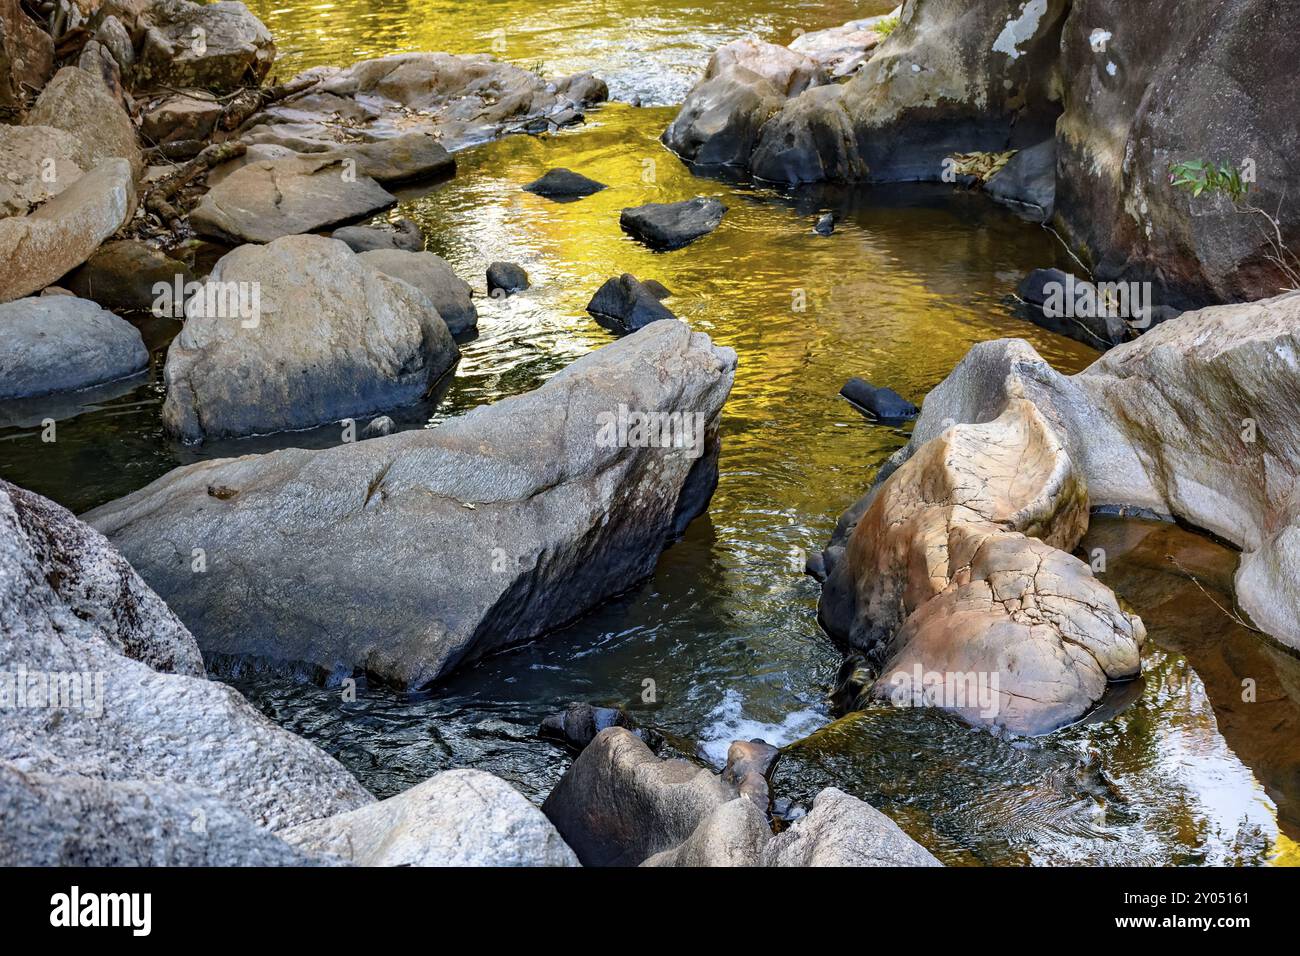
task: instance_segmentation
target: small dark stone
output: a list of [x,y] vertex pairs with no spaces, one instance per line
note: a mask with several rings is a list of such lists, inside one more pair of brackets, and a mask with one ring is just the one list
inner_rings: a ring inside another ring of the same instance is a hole
[[620,708],[602,707],[580,702],[570,702],[564,711],[543,718],[539,731],[541,737],[558,742],[575,751],[582,751],[600,731],[610,727],[618,726],[629,730],[642,739],[652,751],[658,751],[662,744],[662,737],[656,732],[648,728],[639,728],[633,718]]
[[780,749],[756,738],[749,741],[734,741],[729,747],[726,764],[721,774],[723,781],[734,786],[740,794],[749,798],[766,813],[770,813],[772,800],[770,788],[770,778],[781,753]]
[[389,416],[380,416],[371,420],[365,427],[362,432],[362,437],[367,438],[382,437],[392,434],[396,429],[396,424]]
[[715,230],[722,220],[727,208],[720,200],[714,197],[696,197],[689,200],[670,204],[654,203],[622,209],[619,225],[627,232],[653,249],[664,251],[680,248]]
[[628,273],[607,280],[588,303],[587,310],[606,326],[619,333],[631,333],[655,321],[678,318],[664,306],[650,288]]
[[834,215],[828,212],[820,217],[815,225],[814,230],[817,234],[824,236],[829,236],[834,233],[835,223]]
[[1048,294],[1046,287],[1050,284],[1058,284],[1064,287],[1070,277],[1064,271],[1054,268],[1033,270],[1021,282],[1018,288],[1018,293],[1021,299],[1029,303],[1040,306],[1046,301]]
[[554,168],[538,179],[524,186],[524,190],[547,198],[559,201],[583,198],[605,189],[606,185],[565,168]]
[[529,281],[526,271],[520,266],[513,263],[497,261],[490,264],[486,273],[486,277],[488,294],[493,297],[501,297],[510,295],[529,288]]
[[914,417],[919,413],[919,409],[896,392],[886,387],[878,387],[860,378],[854,377],[847,382],[841,390],[840,394],[861,410],[869,412],[877,418],[887,420],[900,420]]

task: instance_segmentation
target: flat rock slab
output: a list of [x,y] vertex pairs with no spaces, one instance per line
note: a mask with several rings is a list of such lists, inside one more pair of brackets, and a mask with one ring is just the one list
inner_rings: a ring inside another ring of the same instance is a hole
[[722,220],[727,207],[715,197],[697,197],[683,202],[667,204],[653,203],[638,207],[625,208],[620,215],[620,226],[631,235],[654,249],[667,251],[685,246],[716,229]]
[[[437,310],[418,289],[370,268],[342,242],[321,236],[288,236],[263,246],[244,245],[223,257],[212,270],[202,297],[187,303],[185,326],[169,348],[164,374],[168,388],[162,415],[168,431],[188,441],[249,435],[310,427],[412,403],[422,398],[457,359],[459,352]],[[247,293],[240,303],[253,306],[246,312],[230,308],[231,299],[212,298],[219,308],[209,308],[207,291]]]
[[68,187],[26,216],[0,219],[0,260],[6,264],[0,275],[0,302],[10,301],[43,289],[87,260],[103,242],[119,229],[134,213],[136,197],[130,164],[125,159],[110,159],[82,176]]
[[0,399],[22,398],[76,390],[128,377],[144,370],[148,364],[148,352],[136,327],[90,301],[68,296],[41,296],[0,304]]
[[[657,323],[574,362],[535,391],[480,408],[433,429],[412,430],[320,451],[297,449],[180,467],[147,487],[86,516],[109,535],[194,632],[205,651],[320,664],[330,671],[361,669],[394,685],[424,687],[461,664],[499,647],[538,637],[651,574],[661,551],[706,507],[715,484],[721,408],[733,381],[736,354],[679,323]],[[662,412],[660,419],[640,418],[640,435],[619,428],[620,409]],[[207,572],[194,574],[192,547],[205,548]]]
[[274,239],[322,230],[361,218],[393,205],[397,199],[371,179],[339,159],[287,157],[248,164],[225,178],[207,192],[190,216],[192,225],[198,234],[230,242],[270,243]]
[[550,170],[541,177],[524,186],[524,190],[556,201],[575,200],[594,194],[607,188],[606,184],[601,183],[566,168],[556,168]]

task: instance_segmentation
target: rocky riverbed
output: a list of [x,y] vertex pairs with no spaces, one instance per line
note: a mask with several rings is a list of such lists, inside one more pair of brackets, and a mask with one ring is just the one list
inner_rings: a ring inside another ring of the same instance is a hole
[[[7,862],[430,865],[843,865],[1290,861],[1297,828],[1293,529],[1295,302],[1239,233],[1228,258],[1173,238],[1186,195],[1139,185],[1156,229],[1144,238],[1083,232],[1068,152],[1105,152],[1077,117],[1085,67],[1070,46],[1083,16],[1115,18],[1113,57],[1134,74],[1159,67],[1126,58],[1124,13],[1078,3],[964,15],[942,0],[909,0],[899,9],[692,10],[627,28],[619,11],[590,12],[583,32],[530,30],[527,13],[437,36],[390,12],[317,41],[295,7],[104,0],[37,24],[24,4],[6,12],[0,145],[4,209],[0,428],[3,666],[35,689],[0,712]],[[1158,293],[1135,315],[1051,314],[1057,279],[1109,303],[1110,280],[1143,280],[1158,268]],[[992,693],[959,703],[897,690],[896,676],[929,671],[996,677]],[[822,121],[838,111],[877,140],[829,154]],[[1177,123],[1158,132],[1157,156],[1217,148]],[[832,184],[771,185],[814,155]],[[874,189],[851,181],[940,180]],[[955,156],[955,182],[930,173]],[[1243,119],[1251,143],[1268,120]]]

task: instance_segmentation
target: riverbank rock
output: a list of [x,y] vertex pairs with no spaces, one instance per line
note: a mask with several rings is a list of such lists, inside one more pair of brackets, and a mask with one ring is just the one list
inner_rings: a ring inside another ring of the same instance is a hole
[[421,252],[424,247],[424,236],[417,223],[404,217],[388,227],[374,226],[351,226],[334,230],[332,238],[342,241],[357,253],[379,250],[399,250],[409,252]]
[[533,72],[488,56],[422,52],[398,54],[359,62],[346,68],[320,67],[304,72],[299,78],[317,78],[318,84],[305,93],[269,107],[255,117],[250,132],[254,141],[282,143],[300,151],[309,151],[309,143],[327,149],[360,137],[376,142],[416,130],[435,133],[442,146],[451,151],[513,131],[533,119],[559,116],[604,101],[609,94],[604,83],[585,73],[548,81]]
[[66,296],[41,296],[0,304],[0,399],[22,398],[80,389],[128,377],[146,369],[149,356],[139,332],[133,325],[87,300]]
[[0,302],[10,301],[43,289],[87,260],[101,244],[132,217],[136,199],[130,163],[123,159],[110,159],[94,168],[26,216],[13,216],[0,219],[0,258],[7,265],[0,277]]
[[650,203],[642,206],[623,209],[620,216],[620,225],[623,230],[653,249],[664,251],[680,248],[691,243],[716,229],[721,222],[727,208],[717,197],[696,197],[690,200],[674,203]]
[[243,245],[218,261],[205,285],[205,290],[257,289],[258,295],[247,315],[230,307],[231,296],[222,309],[187,304],[185,325],[169,349],[164,373],[168,389],[161,416],[169,433],[193,441],[305,428],[419,401],[457,360],[459,352],[446,326],[428,299],[417,288],[371,269],[341,242],[317,236],[288,236],[264,246]]
[[0,217],[25,215],[31,208],[56,195],[79,178],[83,171],[78,161],[86,151],[78,138],[65,130],[44,126],[22,126],[0,125]]
[[577,758],[541,807],[585,866],[797,866],[800,859],[828,865],[938,865],[937,861],[879,812],[837,791],[827,790],[817,799],[824,807],[817,820],[799,830],[795,837],[774,837],[764,809],[724,778],[682,760],[660,760],[633,734],[620,726],[602,730]]
[[[23,863],[35,864],[57,851],[62,859],[97,865],[164,859],[235,861],[260,855],[269,847],[264,829],[273,830],[362,806],[374,800],[333,758],[268,721],[229,686],[207,680],[200,654],[190,633],[101,535],[52,502],[0,480],[0,663],[5,673],[27,673],[27,705],[0,710],[0,786],[23,803],[41,802],[41,814],[0,814],[0,846],[20,845]],[[157,830],[183,819],[187,834]],[[293,856],[271,844],[270,858]],[[200,834],[212,841],[209,850],[197,847]]]
[[707,77],[691,90],[676,117],[662,135],[662,142],[685,161],[703,166],[747,166],[762,127],[783,105],[785,97],[771,82],[759,74],[742,66],[731,66]]
[[26,118],[26,124],[61,129],[73,135],[81,146],[75,162],[85,171],[111,159],[125,159],[130,165],[133,177],[138,179],[144,168],[143,157],[136,140],[135,127],[119,100],[109,90],[100,78],[78,67],[69,66],[59,70],[46,86]]
[[523,190],[557,201],[570,201],[586,197],[607,188],[606,184],[600,183],[566,168],[556,168],[550,170],[538,179],[524,186]]
[[159,144],[179,142],[187,140],[206,141],[216,128],[223,111],[222,103],[211,94],[201,95],[196,92],[170,95],[143,114],[140,131],[146,142]]
[[472,290],[468,283],[456,275],[449,264],[439,256],[429,252],[408,252],[400,250],[375,250],[361,253],[357,257],[369,267],[415,286],[432,302],[452,334],[458,336],[472,331],[477,327],[478,314],[472,299]]
[[604,325],[621,334],[637,331],[650,323],[667,319],[676,320],[677,316],[661,303],[661,297],[653,287],[626,273],[618,277],[607,280],[593,296],[585,309]]
[[4,23],[0,35],[0,106],[22,108],[42,88],[52,72],[54,56],[54,44],[51,36],[24,12],[17,0],[0,0],[0,23]]
[[268,243],[279,238],[313,232],[359,219],[395,204],[398,200],[373,180],[339,159],[294,156],[251,163],[236,170],[210,189],[191,213],[191,223],[198,234],[229,242]]
[[[178,468],[135,494],[95,510],[86,517],[109,535],[194,632],[205,651],[316,663],[330,670],[363,669],[379,679],[402,686],[424,687],[455,667],[499,647],[531,639],[569,621],[651,573],[662,550],[706,507],[716,483],[719,419],[734,376],[735,354],[681,323],[657,323],[578,360],[535,391],[480,408],[438,426],[318,451],[294,449]],[[631,432],[630,409],[680,414],[677,419],[639,419],[638,434]],[[205,549],[207,573],[193,574],[191,548]],[[303,553],[313,554],[310,574],[304,573]]]
[[192,280],[192,273],[186,264],[139,240],[118,240],[105,243],[79,268],[68,279],[69,290],[76,295],[98,303],[106,308],[130,311],[151,310],[160,296],[155,287],[162,283],[174,288],[178,280],[182,287]]
[[984,189],[992,198],[1018,212],[1022,217],[1035,222],[1051,221],[1055,207],[1056,169],[1056,140],[1048,139],[1037,145],[1020,150],[984,184]]
[[[240,2],[225,0],[203,4],[180,0],[152,0],[142,12],[144,35],[135,71],[135,83],[142,88],[170,87],[204,89],[220,93],[231,92],[241,87],[258,85],[268,72],[275,58],[275,45],[267,28]],[[196,33],[202,36],[202,42],[195,42]]]
[[578,860],[542,812],[506,782],[482,770],[460,769],[443,772],[396,796],[350,812],[280,831],[279,836],[289,843],[314,855],[328,854],[360,866],[408,866],[431,867],[464,866],[579,866]]

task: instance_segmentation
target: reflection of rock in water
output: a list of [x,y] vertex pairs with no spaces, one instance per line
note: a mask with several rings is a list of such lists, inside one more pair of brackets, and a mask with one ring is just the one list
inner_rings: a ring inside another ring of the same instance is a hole
[[[1226,612],[1234,610],[1231,585],[1237,562],[1237,553],[1173,524],[1095,516],[1082,550],[1104,549],[1107,565],[1102,578],[1127,602],[1140,610],[1151,641],[1167,650],[1183,655],[1203,684],[1221,734],[1238,757],[1251,769],[1277,807],[1279,827],[1292,839],[1300,838],[1300,660],[1269,643],[1267,639],[1234,622]],[[1247,680],[1254,681],[1254,701],[1245,700]],[[1187,575],[1193,576],[1209,592],[1208,596]]]

